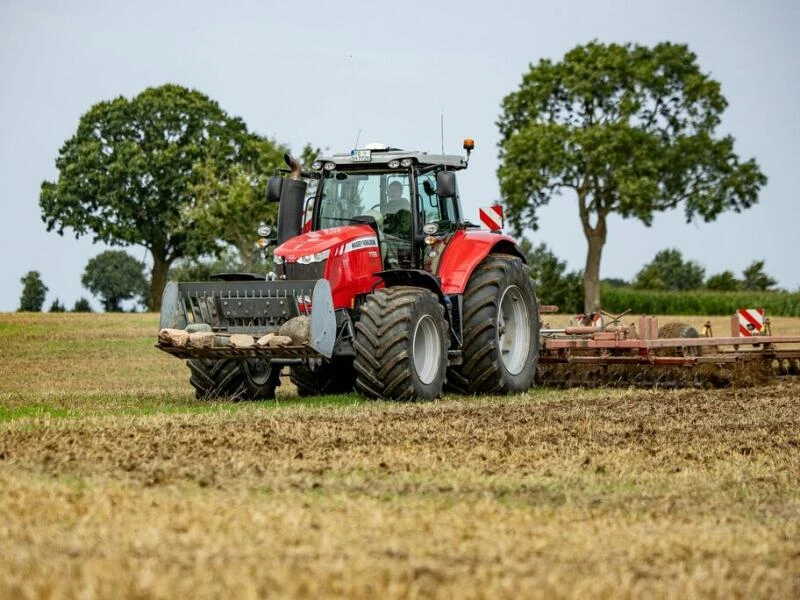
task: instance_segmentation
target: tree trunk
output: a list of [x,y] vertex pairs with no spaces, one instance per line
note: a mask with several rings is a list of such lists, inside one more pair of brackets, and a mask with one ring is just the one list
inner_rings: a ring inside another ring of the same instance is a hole
[[[590,201],[590,181],[587,177],[578,193],[580,219],[588,246],[586,262],[584,273],[584,313],[597,312],[601,309],[600,271],[600,265],[603,247],[606,240],[606,214],[596,179],[590,180],[593,184],[592,197]],[[593,213],[596,218],[596,224],[592,227],[591,220]]]
[[151,251],[153,258],[153,265],[151,273],[151,280],[148,305],[150,311],[156,312],[160,312],[161,306],[162,295],[166,284],[168,271],[171,262],[164,257],[156,254],[155,252]]
[[605,240],[595,232],[595,235],[587,235],[588,249],[586,263],[584,273],[584,313],[597,312],[601,309],[600,270],[601,255]]

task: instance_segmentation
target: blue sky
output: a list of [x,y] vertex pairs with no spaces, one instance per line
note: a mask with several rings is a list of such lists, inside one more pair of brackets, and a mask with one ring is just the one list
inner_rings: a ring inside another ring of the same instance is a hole
[[[725,214],[713,224],[685,224],[680,211],[659,215],[650,229],[636,221],[612,218],[600,275],[629,279],[661,249],[676,247],[712,274],[729,268],[738,274],[754,260],[766,260],[766,271],[792,292],[800,288],[799,253],[800,123],[800,41],[800,3],[785,1],[630,2],[620,1],[511,2],[299,2],[125,2],[0,0],[0,204],[6,227],[0,239],[0,312],[17,310],[22,287],[19,280],[28,270],[39,270],[49,290],[45,308],[57,297],[69,307],[88,293],[79,280],[88,260],[105,249],[84,238],[45,232],[38,205],[39,185],[56,177],[54,161],[63,142],[74,134],[79,118],[94,103],[168,82],[196,88],[218,101],[228,113],[242,117],[251,129],[299,150],[307,142],[337,151],[351,148],[360,130],[361,142],[379,141],[405,148],[440,150],[440,118],[443,113],[445,151],[458,152],[465,136],[477,140],[470,167],[459,182],[465,210],[476,221],[478,207],[498,199],[496,124],[502,98],[518,87],[523,73],[543,56],[558,60],[569,49],[586,41],[655,43],[666,40],[690,45],[703,69],[719,81],[729,103],[720,132],[733,134],[740,158],[756,157],[769,180],[756,207],[741,214]],[[573,199],[559,197],[540,213],[540,231],[527,233],[535,243],[544,242],[573,269],[583,268],[586,248]],[[127,248],[139,260],[150,261],[143,247]]]

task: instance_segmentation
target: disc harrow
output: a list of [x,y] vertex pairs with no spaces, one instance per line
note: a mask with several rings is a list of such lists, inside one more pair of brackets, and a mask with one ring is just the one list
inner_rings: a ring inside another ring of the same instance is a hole
[[704,328],[704,335],[700,335],[695,328],[685,323],[669,323],[659,328],[656,318],[645,316],[639,319],[638,326],[620,327],[618,316],[605,326],[596,327],[585,325],[555,329],[542,329],[542,348],[536,380],[538,385],[561,387],[591,386],[685,388],[745,387],[764,383],[775,377],[800,376],[800,336],[783,336],[761,335],[750,337],[712,337],[710,327]]

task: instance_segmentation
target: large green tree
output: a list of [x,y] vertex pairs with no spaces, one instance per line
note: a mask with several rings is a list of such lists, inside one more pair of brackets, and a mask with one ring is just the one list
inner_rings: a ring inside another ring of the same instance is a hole
[[99,254],[88,261],[81,279],[82,285],[95,295],[99,296],[106,312],[122,312],[122,301],[146,297],[147,293],[147,283],[144,273],[145,265],[124,251],[118,250],[108,250]]
[[40,197],[41,216],[48,229],[63,235],[65,228],[71,228],[77,237],[92,233],[94,240],[113,245],[142,245],[150,251],[153,262],[148,303],[151,309],[158,311],[169,265],[178,258],[197,256],[216,250],[216,236],[185,218],[185,210],[196,203],[194,187],[201,179],[201,166],[212,164],[216,173],[228,173],[235,165],[248,162],[250,134],[242,120],[226,114],[217,103],[200,92],[174,85],[145,89],[131,100],[123,97],[97,103],[80,119],[76,133],[61,148],[56,163],[59,175],[55,182],[43,181]]
[[649,226],[657,212],[683,206],[687,221],[699,218],[710,222],[725,210],[741,211],[755,204],[766,179],[753,159],[742,162],[733,151],[734,139],[729,135],[715,135],[727,103],[717,82],[701,71],[695,55],[684,45],[661,43],[653,47],[594,42],[570,50],[559,63],[543,59],[524,74],[520,88],[504,98],[498,125],[501,133],[498,175],[510,221],[518,233],[526,226],[537,229],[537,211],[555,195],[563,194],[577,200],[578,215],[588,246],[584,275],[584,309],[593,311],[600,307],[600,268],[602,252],[608,236],[607,221],[611,214],[638,219]]

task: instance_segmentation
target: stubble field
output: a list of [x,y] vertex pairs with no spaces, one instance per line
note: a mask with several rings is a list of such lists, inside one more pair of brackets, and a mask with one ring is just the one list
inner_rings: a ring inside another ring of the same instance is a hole
[[[449,395],[436,402],[405,405],[365,402],[352,395],[299,401],[285,384],[274,403],[197,402],[187,382],[188,370],[175,359],[153,349],[156,315],[2,314],[0,326],[0,597],[254,597],[700,597],[795,598],[800,596],[800,383],[788,380],[757,388],[713,390],[535,390],[516,397],[461,398]],[[787,320],[776,333],[794,333],[795,322]]]

